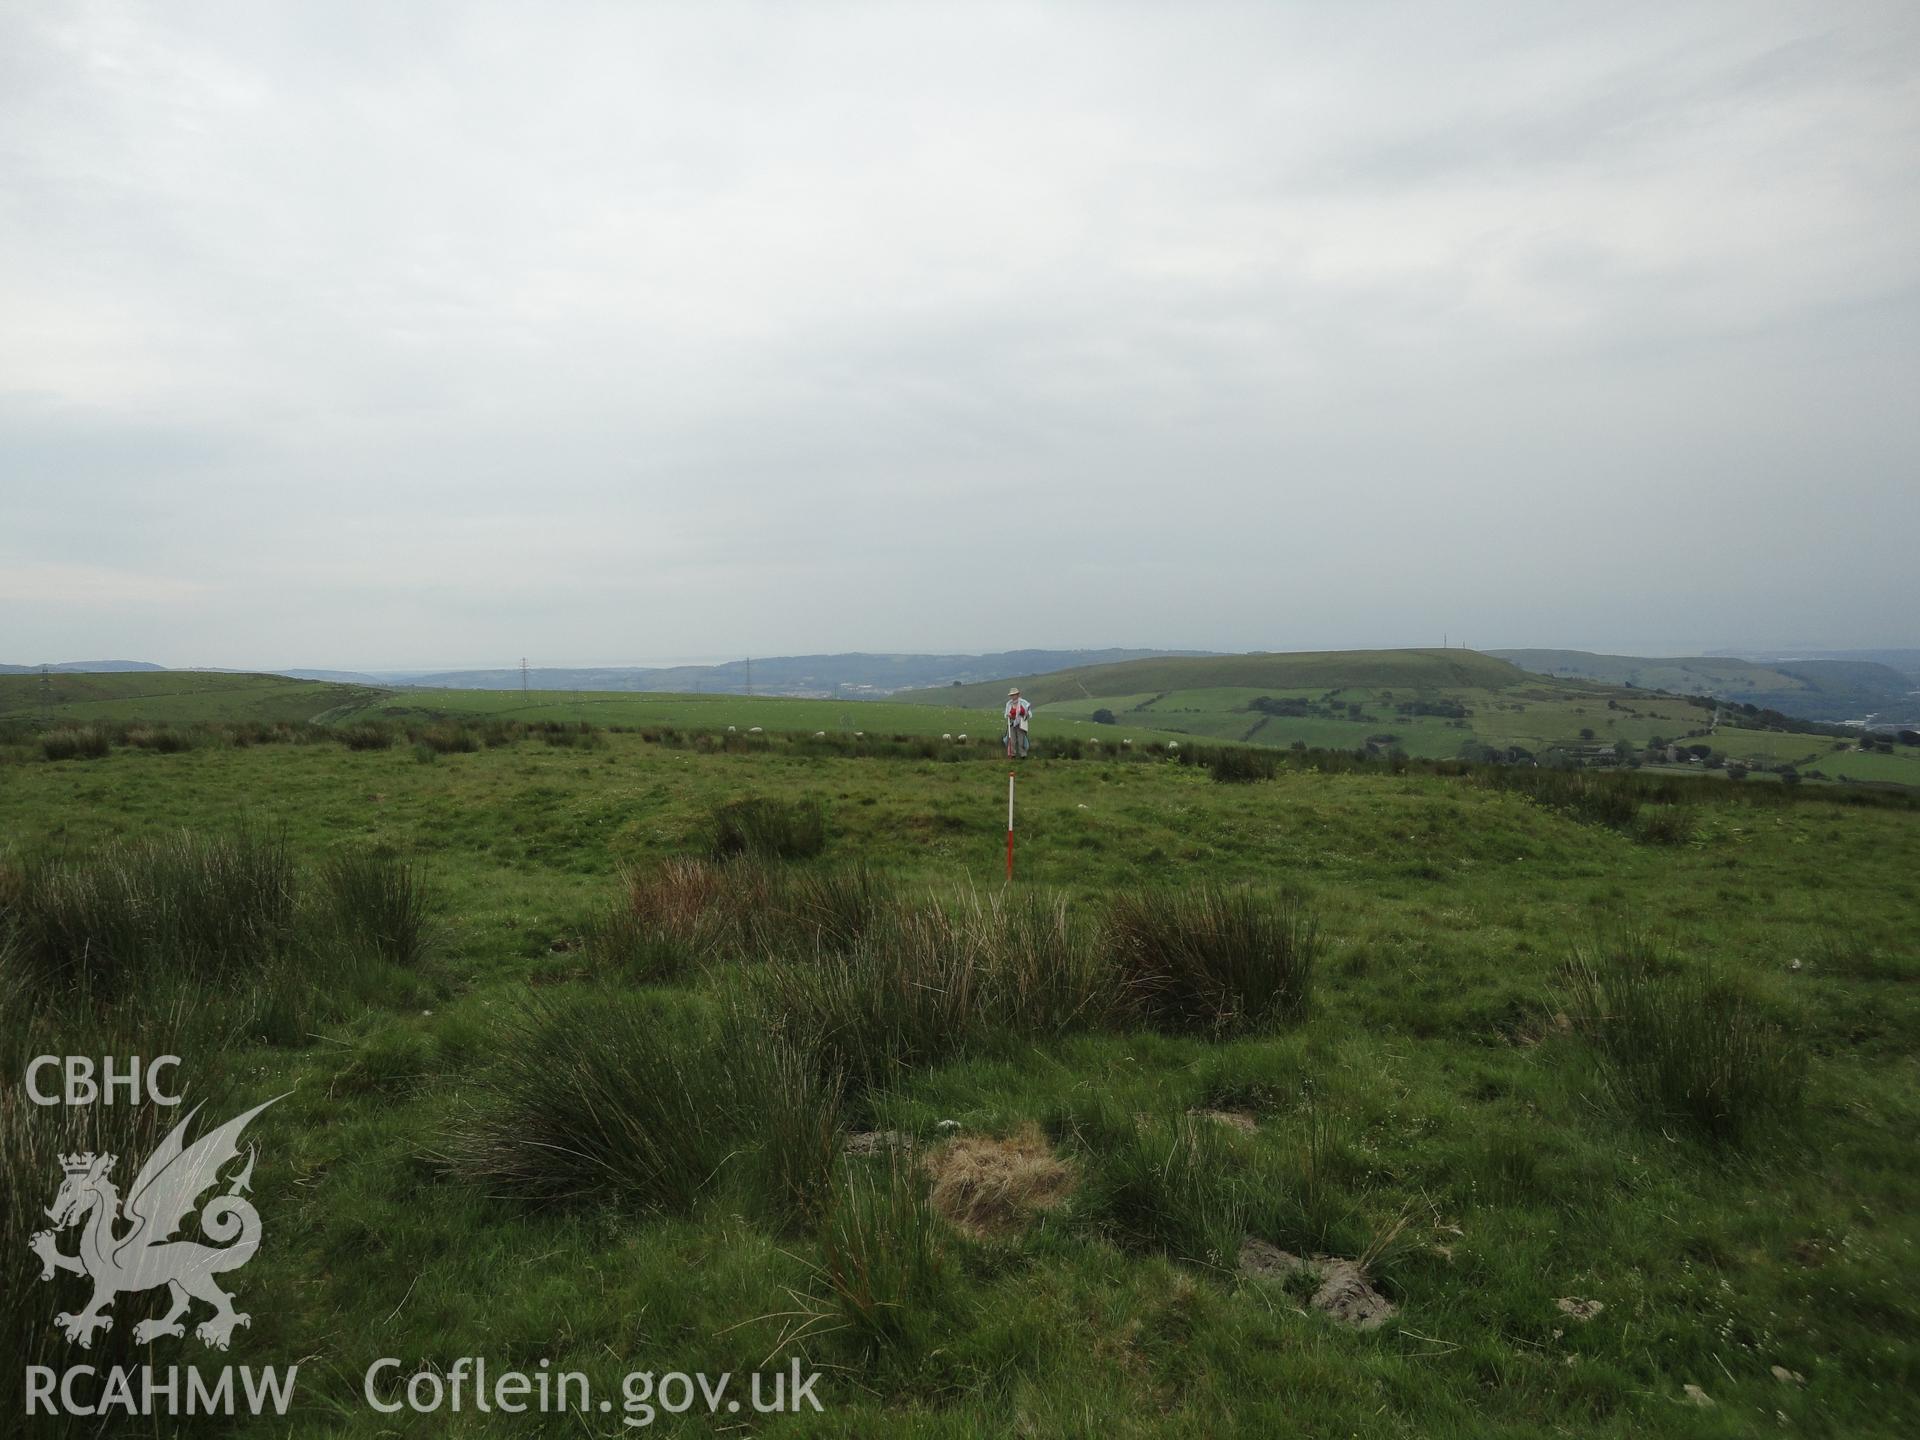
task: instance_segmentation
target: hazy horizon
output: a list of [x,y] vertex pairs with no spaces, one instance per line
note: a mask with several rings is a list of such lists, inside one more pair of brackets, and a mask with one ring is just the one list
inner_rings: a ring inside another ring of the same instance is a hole
[[1283,651],[1457,644],[1648,654],[1911,646],[1920,463],[1920,12],[1905,4],[1343,5],[630,6],[613,4],[262,7],[220,0],[155,9],[115,3],[0,10],[0,649],[13,664],[65,658],[366,670],[615,664],[670,648],[705,656],[1129,647]]
[[[0,664],[157,663],[170,670],[227,670],[272,673],[294,669],[384,675],[447,673],[519,669],[520,659],[461,662],[430,661],[379,665],[272,660],[233,665],[204,662],[167,663],[148,656],[105,654],[26,661],[0,655]],[[946,654],[972,656],[1003,653],[1002,649],[920,650],[883,650],[858,646],[843,650],[746,653],[722,656],[621,659],[547,659],[525,656],[529,671],[572,669],[661,669],[721,666],[745,660],[770,660],[817,654]],[[1600,655],[1614,654],[1652,659],[1713,658],[1744,652],[1856,652],[1908,649],[1920,650],[1920,646],[1815,646],[1751,645],[1682,650],[1612,651],[1560,645],[1464,647],[1456,642],[1447,648],[1474,650],[1482,654],[1523,650],[1577,650]],[[1254,653],[1307,653],[1444,648],[1437,645],[1403,645],[1307,646],[1288,651],[1258,646],[1254,651],[1230,651],[1204,646],[1153,647],[1170,650],[1228,655]],[[1124,650],[1144,647],[1024,645],[1012,648],[1046,650]]]

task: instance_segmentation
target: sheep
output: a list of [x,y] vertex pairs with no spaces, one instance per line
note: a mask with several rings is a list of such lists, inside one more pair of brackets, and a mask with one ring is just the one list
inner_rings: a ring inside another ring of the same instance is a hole
[[758,726],[754,726],[749,728],[747,733],[751,735],[758,735],[763,733],[763,727]]
[[1178,742],[1169,741],[1167,747],[1171,751],[1176,751],[1181,748]]
[[864,738],[864,731],[857,730],[853,732],[854,738]]
[[964,743],[967,741],[968,737],[965,732],[961,732],[956,737],[957,742]]
[[736,727],[733,725],[727,725],[727,733],[730,734],[736,733]]
[[952,741],[954,737],[951,733],[943,733],[941,737],[943,741]]
[[826,738],[826,732],[823,730],[814,732],[814,738]]

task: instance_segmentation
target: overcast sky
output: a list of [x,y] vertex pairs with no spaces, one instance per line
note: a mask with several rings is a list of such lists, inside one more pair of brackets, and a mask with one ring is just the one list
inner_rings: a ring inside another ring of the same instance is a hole
[[630,663],[684,656],[1108,645],[1282,649],[1458,643],[1682,653],[1719,645],[1920,645],[1920,6],[1889,4],[777,4],[0,3],[0,661],[124,658],[226,666]]

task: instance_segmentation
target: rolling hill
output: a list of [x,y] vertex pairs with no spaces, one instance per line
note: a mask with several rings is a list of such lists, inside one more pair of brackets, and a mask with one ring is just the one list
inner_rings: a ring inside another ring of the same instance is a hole
[[[776,695],[810,698],[859,698],[915,688],[981,681],[1009,673],[1037,672],[1147,658],[1204,653],[1114,648],[1103,650],[1026,650],[984,654],[846,653],[761,657],[715,664],[658,667],[532,668],[526,676],[532,688],[552,690],[630,691],[652,693]],[[390,683],[446,689],[518,690],[523,677],[517,669],[382,674],[379,678]]]
[[[1861,755],[1848,739],[1744,726],[1709,703],[1704,687],[1684,695],[1653,689],[1651,672],[1634,682],[1534,673],[1499,656],[1449,649],[1258,654],[1128,662],[899,695],[895,700],[988,708],[1003,704],[1007,687],[1017,683],[1036,708],[1036,733],[1097,734],[1107,725],[1144,726],[1212,741],[1270,746],[1401,752],[1419,758],[1487,757],[1488,751],[1522,759],[1558,750],[1591,756],[1623,747],[1638,759],[1654,744],[1703,746],[1715,757],[1775,773],[1788,765],[1825,778],[1920,784],[1920,755],[1909,746],[1891,754]],[[1750,661],[1702,660],[1721,683],[1796,683]],[[1535,660],[1579,652],[1520,652]],[[1678,670],[1659,679],[1686,679]]]
[[0,664],[0,675],[37,674],[44,670],[54,673],[98,673],[155,672],[165,668],[151,662],[118,660],[61,662],[44,665]]
[[[674,727],[693,731],[762,728],[770,732],[863,731],[873,735],[934,736],[969,733],[977,739],[999,735],[999,705],[906,705],[883,700],[837,700],[716,693],[645,693],[567,690],[389,688],[227,672],[53,673],[44,713],[41,675],[0,675],[0,723],[34,729],[43,717],[53,724],[193,724],[201,722],[315,723],[333,726],[372,721],[411,725],[494,720],[582,723],[603,727]],[[1179,734],[1144,722],[1119,732],[1139,743],[1180,738]]]
[[[546,666],[467,669],[420,669],[368,671],[289,667],[242,671],[213,667],[176,673],[272,675],[368,686],[495,691],[585,691],[693,694],[780,695],[804,698],[860,699],[886,695],[905,689],[989,680],[1001,676],[1156,657],[1199,656],[1213,652],[1122,648],[1098,649],[1031,649],[980,654],[850,652],[760,657],[716,663],[661,666]],[[164,672],[167,668],[144,661],[79,661],[44,666],[54,673]],[[0,663],[0,674],[38,674],[43,667]]]
[[55,721],[88,722],[161,721],[170,722],[222,721],[307,722],[335,709],[365,705],[389,692],[372,687],[299,680],[272,674],[144,670],[85,673],[53,671],[44,684],[39,673],[0,675],[0,719],[32,721],[47,707]]
[[1517,667],[1471,650],[1413,650],[1274,653],[1193,657],[1159,657],[1061,670],[900,694],[895,699],[918,703],[984,705],[1004,699],[1006,689],[1017,685],[1034,704],[1192,689],[1322,690],[1330,688],[1504,690],[1527,684],[1533,678]]
[[[1705,747],[1714,757],[1776,772],[1790,765],[1815,778],[1920,785],[1920,748],[1902,745],[1870,753],[1844,737],[1742,727],[1703,699],[1526,672],[1473,651],[1334,652],[1134,660],[1022,679],[1037,706],[1036,743],[1043,754],[1050,739],[1171,740],[1408,754],[1420,758],[1543,758],[1557,749],[1608,760],[1621,749],[1638,758],[1655,742]],[[315,723],[340,726],[370,719],[407,725],[490,720],[587,722],[601,727],[846,732],[924,736],[969,733],[978,741],[998,736],[1006,681],[944,687],[886,700],[578,690],[388,688],[225,672],[123,671],[87,674],[37,675],[0,675],[0,725],[29,735],[43,724]]]
[[1884,722],[1907,724],[1920,714],[1920,701],[1911,678],[1900,670],[1876,661],[1840,659],[1765,661],[1723,656],[1659,657],[1601,654],[1572,650],[1530,649],[1491,652],[1529,671],[1545,675],[1685,694],[1699,694],[1776,711],[1796,718],[1825,722],[1855,721],[1872,715]]

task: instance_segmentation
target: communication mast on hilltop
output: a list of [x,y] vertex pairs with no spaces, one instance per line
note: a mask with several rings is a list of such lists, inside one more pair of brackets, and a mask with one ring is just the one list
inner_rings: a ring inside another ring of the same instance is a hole
[[743,659],[745,690],[746,695],[751,698],[754,694],[751,669],[751,659],[748,657]]
[[528,693],[528,663],[526,657],[523,656],[520,663],[523,696]]
[[44,663],[41,668],[38,696],[40,715],[43,724],[52,724],[54,701],[50,667]]

